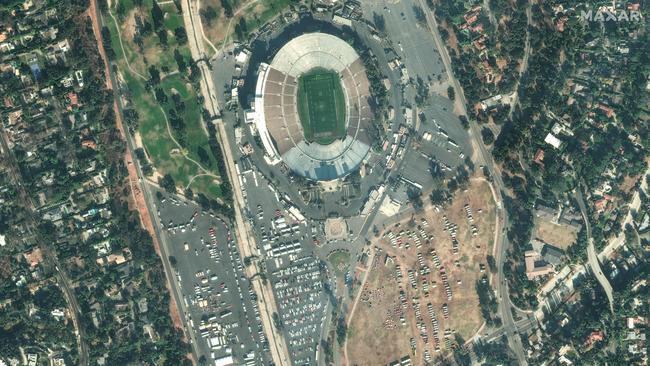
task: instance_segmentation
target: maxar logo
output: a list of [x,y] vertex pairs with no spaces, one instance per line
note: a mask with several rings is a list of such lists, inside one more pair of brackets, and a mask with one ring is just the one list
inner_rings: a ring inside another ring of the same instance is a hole
[[616,10],[604,9],[602,8],[595,11],[591,10],[586,11],[581,9],[580,14],[580,18],[587,21],[606,22],[625,22],[623,21],[636,22],[641,21],[643,18],[640,11],[636,10]]

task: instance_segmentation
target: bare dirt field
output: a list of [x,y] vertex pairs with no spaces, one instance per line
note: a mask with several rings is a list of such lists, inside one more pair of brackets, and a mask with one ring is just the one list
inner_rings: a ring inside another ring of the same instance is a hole
[[457,192],[451,205],[439,211],[431,207],[384,230],[379,239],[374,241],[375,259],[370,265],[370,274],[362,291],[359,303],[350,325],[348,350],[349,365],[373,365],[386,364],[405,356],[410,356],[414,364],[424,364],[426,358],[435,359],[446,354],[457,342],[471,338],[482,324],[475,285],[483,276],[481,269],[487,267],[486,256],[492,251],[495,220],[495,207],[488,184],[482,180],[474,179],[468,190]]
[[394,360],[411,354],[411,349],[409,345],[410,333],[400,326],[399,315],[404,313],[399,300],[399,286],[395,274],[395,264],[390,264],[385,266],[380,258],[376,257],[374,262],[370,265],[371,271],[363,290],[358,308],[349,329],[350,343],[348,347],[350,365],[364,365],[387,364]]
[[563,250],[565,250],[576,241],[577,235],[579,230],[577,228],[567,225],[556,224],[547,220],[536,220],[535,228],[533,233],[533,237],[537,238],[544,242],[552,245]]

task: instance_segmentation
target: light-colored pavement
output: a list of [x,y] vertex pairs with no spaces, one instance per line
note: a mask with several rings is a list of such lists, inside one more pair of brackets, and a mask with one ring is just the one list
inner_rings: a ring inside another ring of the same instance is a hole
[[594,241],[592,234],[589,217],[586,208],[583,198],[580,185],[579,185],[574,195],[582,214],[585,225],[588,241],[587,253],[588,255],[588,263],[591,270],[600,284],[603,288],[609,301],[610,310],[613,314],[613,292],[612,287],[607,278],[603,273],[595,250]]

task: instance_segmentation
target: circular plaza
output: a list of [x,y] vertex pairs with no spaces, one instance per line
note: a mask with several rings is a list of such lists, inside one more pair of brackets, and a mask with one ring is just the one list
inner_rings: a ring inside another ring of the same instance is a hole
[[282,160],[292,171],[311,180],[326,181],[342,178],[357,168],[368,154],[371,144],[367,129],[371,122],[372,114],[368,101],[370,96],[369,83],[363,63],[356,51],[345,41],[333,35],[322,33],[307,33],[292,39],[279,50],[270,64],[262,63],[259,69],[255,94],[255,123],[267,155],[276,161]]

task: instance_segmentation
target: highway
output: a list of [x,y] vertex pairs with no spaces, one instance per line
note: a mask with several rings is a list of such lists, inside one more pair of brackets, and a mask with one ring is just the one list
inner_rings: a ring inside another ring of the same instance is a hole
[[[508,225],[508,217],[507,212],[503,207],[502,193],[505,189],[500,172],[494,162],[490,153],[485,146],[480,135],[480,128],[475,121],[470,118],[470,138],[477,149],[477,163],[482,163],[487,167],[491,176],[497,202],[497,239],[495,245],[497,270],[496,285],[499,314],[508,338],[508,342],[515,354],[519,365],[527,365],[523,346],[512,313],[509,297],[507,281],[504,276],[503,267],[509,245],[506,233]],[[453,74],[450,57],[438,30],[438,26],[434,15],[427,5],[424,0],[412,0],[420,6],[426,14],[427,22],[439,51],[450,82],[454,88],[458,103],[463,115],[468,116],[466,108],[467,102],[462,87]]]

